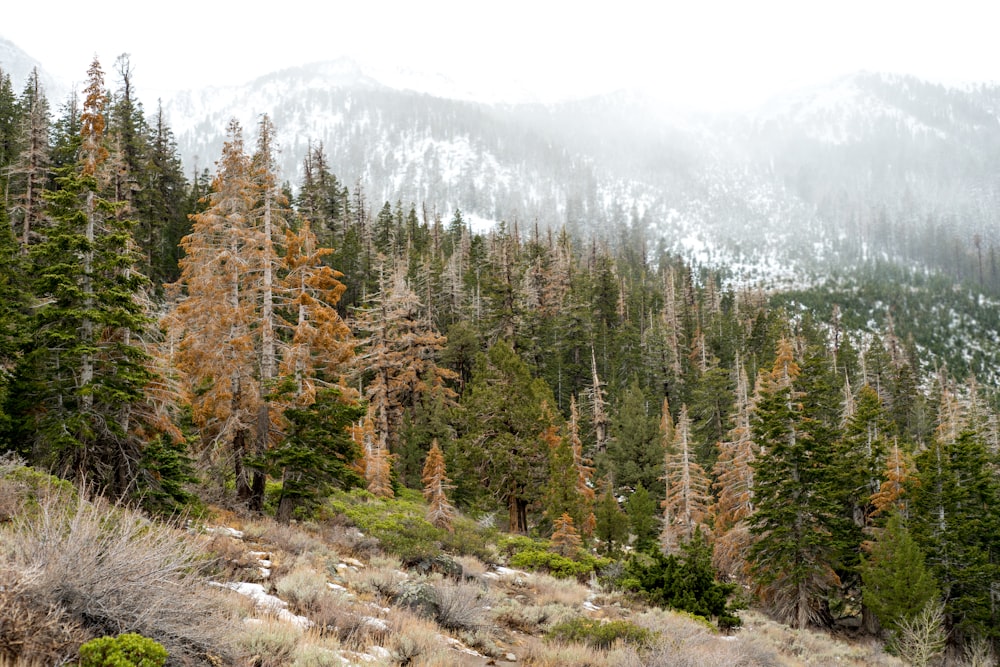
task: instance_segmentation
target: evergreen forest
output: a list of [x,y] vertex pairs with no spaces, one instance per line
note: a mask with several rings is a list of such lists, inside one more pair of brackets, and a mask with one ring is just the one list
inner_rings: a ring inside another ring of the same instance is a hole
[[289,522],[317,520],[332,493],[363,488],[369,501],[418,495],[426,500],[427,522],[448,533],[461,515],[498,528],[522,559],[612,578],[663,606],[684,609],[730,628],[740,624],[736,607],[754,607],[795,628],[845,628],[892,643],[931,613],[953,649],[1000,642],[1000,426],[996,388],[997,340],[976,337],[976,326],[1000,321],[1000,310],[975,280],[873,263],[852,273],[783,292],[731,282],[724,268],[693,267],[628,220],[596,239],[515,219],[475,234],[459,209],[441,214],[434,202],[372,201],[360,182],[350,187],[332,172],[322,144],[311,145],[298,183],[282,182],[273,121],[265,114],[254,128],[231,121],[214,168],[186,176],[165,114],[145,109],[134,95],[133,65],[122,55],[107,74],[95,59],[81,92],[56,107],[34,75],[20,92],[0,73],[0,453],[164,520],[214,504]]

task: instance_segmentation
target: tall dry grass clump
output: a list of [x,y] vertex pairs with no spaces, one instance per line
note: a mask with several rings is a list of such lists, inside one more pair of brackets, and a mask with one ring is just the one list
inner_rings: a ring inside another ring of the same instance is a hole
[[61,664],[70,660],[75,656],[79,646],[89,638],[88,634],[57,605],[34,599],[30,592],[34,580],[38,575],[37,571],[18,572],[12,569],[0,570],[0,667],[11,665],[50,664]]
[[154,524],[135,512],[97,500],[90,502],[81,495],[69,504],[56,498],[41,499],[35,511],[20,516],[0,534],[0,553],[16,583],[12,589],[22,605],[29,599],[41,610],[52,610],[67,622],[78,625],[90,636],[117,635],[131,631],[161,642],[170,654],[172,665],[233,659],[229,642],[234,632],[234,623],[223,611],[228,605],[218,602],[220,594],[209,589],[200,570],[207,564],[201,551],[180,532]]

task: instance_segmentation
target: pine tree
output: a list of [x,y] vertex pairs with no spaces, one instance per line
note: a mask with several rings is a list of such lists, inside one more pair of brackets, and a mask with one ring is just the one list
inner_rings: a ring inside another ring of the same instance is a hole
[[640,483],[637,487],[629,496],[626,502],[625,511],[631,533],[635,538],[635,548],[643,552],[656,543],[657,532],[656,505],[655,499],[651,495]]
[[243,500],[250,500],[251,486],[247,464],[260,394],[255,373],[255,350],[253,329],[257,301],[248,297],[246,245],[250,235],[250,217],[253,200],[249,159],[244,152],[242,129],[234,119],[227,128],[228,134],[205,210],[192,216],[192,232],[181,241],[186,256],[180,262],[181,276],[174,288],[178,294],[178,304],[165,323],[178,339],[176,362],[191,398],[193,420],[200,429],[203,447],[212,451],[220,445],[228,446],[229,452],[209,451],[215,457],[232,461],[238,496]]
[[428,522],[438,527],[453,530],[452,523],[455,513],[455,509],[447,498],[447,492],[453,488],[446,474],[444,456],[435,439],[427,456],[422,475],[422,481],[424,485],[424,496],[428,503],[427,518]]
[[928,603],[938,599],[939,591],[931,573],[925,565],[924,556],[907,529],[900,514],[893,511],[874,544],[869,555],[862,558],[861,569],[864,604],[874,612],[884,629],[894,632],[902,620],[915,618]]
[[748,521],[754,510],[754,463],[759,451],[752,438],[751,419],[753,404],[749,395],[748,377],[738,361],[738,376],[736,396],[736,410],[733,416],[733,428],[728,432],[726,440],[719,443],[719,453],[714,470],[717,501],[713,510],[715,535],[713,561],[717,570],[733,578],[742,578],[746,571],[746,557],[750,542]]
[[912,459],[894,442],[886,460],[881,483],[877,492],[872,495],[870,500],[872,507],[871,517],[877,517],[888,514],[896,510],[905,521],[909,517],[907,491],[914,483]]
[[1000,522],[998,482],[989,465],[990,457],[981,439],[966,429],[953,441],[934,439],[929,447],[916,457],[918,483],[913,489],[910,507],[912,532],[940,586],[946,610],[959,639],[977,636],[997,638],[1000,620],[995,602],[996,582],[1000,580]]
[[44,206],[43,194],[47,181],[50,162],[49,129],[50,121],[47,101],[43,91],[36,68],[32,73],[18,103],[21,109],[17,146],[21,149],[8,168],[10,177],[9,190],[11,194],[10,221],[19,237],[22,250],[26,253],[29,245],[39,239]]
[[[28,331],[30,295],[26,283],[25,262],[11,228],[6,222],[5,209],[0,206],[0,433],[9,434],[12,427],[8,392],[21,354],[28,340]],[[5,445],[15,447],[19,444],[12,439]]]
[[551,538],[551,544],[554,551],[559,554],[565,557],[574,557],[578,552],[582,543],[581,537],[575,527],[572,517],[568,513],[564,513],[554,521],[554,531]]
[[462,473],[465,483],[480,484],[509,511],[509,531],[523,533],[528,530],[528,508],[542,500],[548,468],[548,452],[541,442],[541,435],[549,424],[545,417],[546,406],[555,404],[550,389],[541,379],[533,379],[527,366],[506,342],[500,341],[491,347],[487,355],[480,355],[462,406],[465,416],[462,441],[460,446],[463,462]]
[[640,483],[648,489],[660,489],[658,482],[662,474],[663,451],[658,436],[658,419],[648,411],[648,401],[635,375],[622,395],[618,409],[611,426],[611,438],[602,465],[613,473],[615,485],[620,489],[635,489]]
[[364,477],[368,491],[377,497],[384,498],[394,498],[391,475],[392,455],[382,447],[380,440],[377,436],[371,406],[368,413],[359,426],[354,429],[353,434],[354,440],[362,447]]
[[[272,397],[278,380],[278,329],[282,323],[275,309],[276,275],[282,264],[278,247],[284,240],[288,225],[288,202],[277,186],[273,124],[265,113],[258,126],[257,146],[250,163],[251,194],[253,207],[250,212],[243,249],[244,277],[248,284],[243,293],[255,302],[252,325],[254,330],[253,345],[258,358],[255,380],[259,394],[256,401],[255,431],[251,456],[258,460],[265,456],[278,437],[281,410]],[[264,507],[265,475],[261,469],[254,469],[248,506],[259,511]]]
[[706,524],[711,503],[709,477],[694,459],[695,446],[692,441],[691,423],[686,406],[682,406],[677,425],[674,429],[674,438],[665,456],[665,471],[666,491],[663,503],[664,513],[664,523],[661,541],[666,552],[674,551],[678,544],[690,541],[698,530]]
[[157,290],[161,290],[163,284],[174,282],[179,278],[179,262],[181,255],[180,240],[190,232],[191,225],[188,215],[193,209],[188,199],[188,192],[197,189],[189,186],[184,174],[173,133],[166,121],[163,109],[161,104],[150,123],[146,140],[148,155],[144,178],[136,197],[138,210],[147,212],[147,217],[158,217],[157,223],[150,225],[151,235],[145,249],[150,269],[150,277]]
[[58,190],[45,194],[53,224],[45,240],[31,249],[33,288],[42,304],[35,312],[33,348],[25,358],[24,375],[30,381],[24,399],[33,405],[29,412],[36,460],[62,475],[86,481],[118,497],[131,490],[139,477],[143,443],[134,435],[133,410],[144,398],[144,389],[151,379],[146,355],[137,343],[150,321],[139,298],[146,279],[136,271],[130,222],[116,217],[114,204],[101,196],[102,182],[106,182],[105,162],[109,154],[105,144],[103,110],[107,100],[100,63],[95,59],[90,66],[80,121],[81,136],[78,163],[61,168],[57,178]]
[[892,428],[883,408],[881,399],[873,387],[866,384],[858,392],[851,416],[846,421],[842,435],[833,447],[836,465],[830,467],[830,478],[840,499],[845,550],[845,560],[841,565],[842,580],[852,586],[857,580],[854,568],[857,563],[865,534],[870,534],[874,523],[872,515],[875,509],[870,500],[880,491],[888,446],[888,438]]
[[602,490],[595,507],[595,527],[594,536],[600,543],[603,553],[608,554],[614,552],[628,539],[627,520],[613,491],[613,485],[607,476],[601,483]]
[[357,359],[359,370],[366,381],[365,396],[375,411],[376,429],[381,448],[389,452],[398,452],[399,431],[405,413],[418,405],[424,395],[437,392],[449,404],[457,394],[444,383],[457,378],[452,371],[437,364],[436,357],[447,343],[447,339],[436,331],[423,315],[420,301],[405,280],[405,268],[401,265],[392,272],[383,267],[378,294],[372,299],[371,305],[362,311],[355,323],[358,329],[367,334]]
[[347,288],[340,280],[344,275],[325,264],[323,260],[332,253],[332,249],[320,247],[309,221],[304,219],[297,230],[286,229],[283,243],[285,251],[274,288],[275,301],[282,316],[277,321],[281,352],[278,375],[293,382],[295,403],[308,405],[320,388],[335,385],[346,395],[353,394],[343,387],[342,376],[348,369],[353,356],[353,339],[349,328],[335,307]]
[[564,514],[574,517],[574,524],[579,525],[585,515],[577,487],[578,479],[578,472],[573,459],[573,450],[567,438],[560,434],[558,426],[552,422],[551,410],[546,409],[546,418],[549,422],[542,432],[541,439],[548,451],[549,472],[546,486],[545,515],[553,522]]
[[288,426],[287,436],[266,455],[267,465],[274,475],[280,476],[282,483],[276,511],[276,520],[288,523],[296,509],[303,508],[308,509],[315,505],[335,487],[350,488],[362,485],[362,480],[352,466],[361,456],[361,450],[350,436],[349,429],[352,423],[362,415],[356,401],[336,389],[320,389],[308,406],[287,408],[283,414]]
[[582,519],[579,523],[582,535],[587,536],[593,533],[595,522],[594,510],[595,494],[591,481],[594,470],[590,465],[590,460],[583,457],[583,445],[579,431],[579,416],[576,404],[575,396],[571,396],[570,411],[570,418],[567,424],[567,438],[572,454],[574,468],[576,472],[576,488]]
[[779,617],[790,619],[797,628],[804,628],[822,613],[818,602],[826,592],[840,583],[834,569],[838,544],[832,538],[836,530],[836,505],[827,484],[828,464],[824,454],[830,446],[816,429],[818,425],[813,410],[808,410],[805,401],[815,399],[800,392],[804,383],[789,340],[784,338],[779,343],[772,371],[762,379],[762,389],[756,403],[752,426],[753,438],[764,453],[753,464],[756,511],[750,518],[751,532],[755,539],[749,555],[751,570],[763,598]]

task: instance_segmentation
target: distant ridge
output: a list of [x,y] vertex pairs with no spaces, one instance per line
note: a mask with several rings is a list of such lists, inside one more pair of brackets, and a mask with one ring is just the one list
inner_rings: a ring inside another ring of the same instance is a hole
[[0,36],[0,69],[11,76],[12,86],[16,94],[20,94],[24,87],[33,69],[37,68],[48,99],[53,106],[61,102],[63,97],[68,93],[69,87],[56,79],[47,72],[41,63],[24,51],[10,40]]

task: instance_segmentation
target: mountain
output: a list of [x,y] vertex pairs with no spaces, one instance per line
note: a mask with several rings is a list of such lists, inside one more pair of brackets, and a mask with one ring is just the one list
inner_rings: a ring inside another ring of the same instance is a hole
[[0,70],[10,75],[15,93],[20,93],[33,69],[38,68],[41,81],[46,91],[50,101],[60,101],[68,90],[67,86],[50,75],[38,61],[25,52],[12,42],[0,36]]
[[490,104],[417,92],[434,86],[447,95],[450,82],[398,72],[396,77],[368,72],[347,59],[275,72],[242,86],[185,93],[166,105],[187,165],[210,166],[220,152],[227,120],[236,116],[250,135],[260,114],[267,112],[278,127],[284,177],[295,186],[308,145],[322,143],[334,174],[353,187],[360,183],[373,207],[384,201],[427,204],[447,219],[456,207],[483,226],[500,220],[523,225],[563,226],[618,244],[642,227],[699,265],[728,266],[732,277],[801,276],[806,272],[879,259],[954,264],[955,249],[968,253],[974,236],[993,246],[1000,207],[1000,88],[951,89],[906,77],[861,73],[777,99],[750,115],[679,114],[642,95],[624,92],[554,104]]

